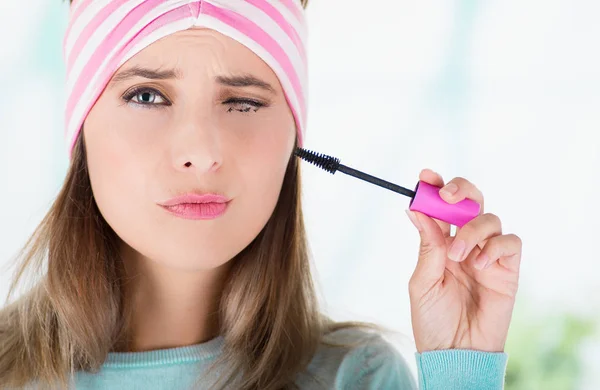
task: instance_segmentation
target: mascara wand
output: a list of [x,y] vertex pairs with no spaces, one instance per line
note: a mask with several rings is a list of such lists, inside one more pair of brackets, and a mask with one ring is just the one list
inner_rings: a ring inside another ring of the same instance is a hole
[[344,165],[340,163],[340,159],[301,148],[295,149],[295,155],[304,160],[315,165],[329,173],[334,174],[338,171],[371,183],[411,198],[409,209],[412,211],[418,211],[429,216],[454,225],[460,227],[479,215],[480,209],[480,205],[476,202],[470,199],[465,199],[457,203],[453,204],[448,203],[440,197],[439,193],[440,187],[432,185],[423,181],[419,181],[416,186],[414,191],[378,178]]

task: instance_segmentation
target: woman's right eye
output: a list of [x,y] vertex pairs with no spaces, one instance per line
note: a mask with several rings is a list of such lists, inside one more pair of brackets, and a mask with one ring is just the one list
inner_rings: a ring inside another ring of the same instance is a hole
[[133,103],[137,105],[144,106],[160,106],[171,105],[162,94],[154,89],[146,87],[140,87],[142,88],[137,88],[127,93],[123,98],[127,103]]

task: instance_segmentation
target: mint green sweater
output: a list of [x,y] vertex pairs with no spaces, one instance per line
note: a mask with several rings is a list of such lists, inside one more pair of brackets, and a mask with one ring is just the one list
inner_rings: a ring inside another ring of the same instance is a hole
[[[322,346],[305,371],[298,376],[295,382],[301,390],[337,389],[344,390],[379,390],[383,389],[398,390],[408,389],[437,390],[494,390],[503,388],[507,356],[503,353],[488,353],[469,350],[446,350],[416,354],[418,373],[418,387],[405,361],[396,349],[381,336],[354,329],[344,329],[328,335],[330,341],[347,343],[362,340],[366,341],[361,346],[350,349]],[[141,352],[111,353],[98,373],[78,372],[75,378],[75,390],[155,390],[177,390],[190,389],[195,380],[202,377],[203,372],[220,353],[223,343],[221,336],[204,343],[182,347]],[[209,380],[194,388],[207,389]]]

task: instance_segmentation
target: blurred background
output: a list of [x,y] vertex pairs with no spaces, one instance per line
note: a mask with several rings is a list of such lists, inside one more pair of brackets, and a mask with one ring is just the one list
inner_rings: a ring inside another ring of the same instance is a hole
[[[600,82],[600,2],[593,0],[487,0],[461,0],[434,2],[370,0],[368,4],[354,0],[313,0],[308,9],[310,36],[310,80],[309,121],[305,147],[341,158],[342,163],[410,188],[416,184],[420,170],[428,167],[442,174],[446,181],[461,175],[476,184],[484,193],[486,210],[501,217],[505,233],[519,234],[524,244],[520,292],[506,350],[510,355],[506,389],[600,389],[600,349],[597,315],[600,304],[600,257],[596,249],[600,232]],[[67,5],[59,0],[29,0],[25,2],[2,0],[0,4],[0,195],[0,306],[4,303],[13,269],[6,266],[46,213],[64,178],[68,162],[63,140],[64,69],[61,43],[67,20]],[[417,260],[419,237],[403,211],[408,207],[408,198],[341,174],[333,176],[307,164],[304,170],[305,212],[316,276],[325,310],[334,318],[374,321],[404,334],[393,341],[415,370],[407,284]]]

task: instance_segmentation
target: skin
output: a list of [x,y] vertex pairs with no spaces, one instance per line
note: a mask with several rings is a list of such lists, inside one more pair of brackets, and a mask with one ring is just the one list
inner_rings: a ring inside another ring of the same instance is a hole
[[[121,253],[129,276],[126,291],[127,298],[133,301],[135,309],[132,327],[133,341],[128,350],[139,351],[175,347],[203,342],[217,336],[219,326],[215,314],[231,260],[257,236],[274,210],[296,136],[294,120],[276,75],[257,55],[235,41],[209,29],[191,29],[171,35],[154,43],[125,63],[117,72],[92,109],[84,124],[90,178],[95,199],[102,214],[121,239]],[[410,295],[414,335],[418,351],[454,348],[503,351],[517,288],[522,241],[515,235],[503,235],[498,216],[482,214],[458,230],[456,237],[451,237],[449,226],[419,213],[408,213],[421,235],[421,248],[417,265],[410,282]],[[218,193],[230,199],[227,212],[214,220],[189,220],[174,216],[158,204],[176,195],[193,191]],[[153,80],[140,76],[116,82],[124,73],[136,67],[166,70],[177,68],[180,78]],[[450,181],[459,187],[452,198],[441,192],[443,198],[452,204],[468,197],[483,205],[483,196],[473,184],[460,177]],[[255,86],[226,86],[217,78],[248,74],[270,86],[271,90]],[[449,254],[450,244],[465,240],[466,256],[454,262]],[[424,170],[419,179],[442,187],[443,179],[432,171]],[[259,108],[243,103],[230,103],[231,98],[253,99],[267,105]],[[122,99],[135,87],[145,87],[127,103]],[[489,268],[480,271],[475,265],[484,255]]]
[[[418,212],[406,212],[420,233],[421,241],[418,262],[409,284],[413,330],[418,352],[445,349],[470,349],[491,352],[503,352],[517,292],[522,248],[521,238],[513,234],[503,234],[500,219],[496,215],[484,212],[484,198],[476,186],[464,178],[458,177],[445,184],[442,177],[427,168],[421,172],[419,179],[442,188],[439,195],[447,202],[454,204],[466,198],[474,200],[481,205],[481,214],[457,230],[456,236],[450,236],[450,225]],[[462,255],[454,250],[461,246],[452,246],[462,241],[465,245]],[[454,185],[454,194],[444,191]]]
[[[122,240],[122,254],[131,280],[127,285],[129,298],[134,300],[136,309],[133,323],[134,351],[183,346],[208,340],[216,335],[218,327],[214,314],[230,261],[258,235],[274,210],[296,137],[295,122],[277,78],[269,66],[245,46],[217,32],[206,29],[190,29],[169,36],[154,43],[125,63],[114,75],[112,81],[128,70],[137,67],[165,70],[177,68],[182,78],[159,80],[136,77],[116,83],[111,82],[94,106],[84,124],[90,178],[95,199],[103,216]],[[196,190],[220,194],[231,199],[225,214],[213,220],[190,220],[174,216],[158,204],[174,196]],[[236,87],[222,85],[216,78],[249,74],[271,86],[271,91],[256,86]],[[268,104],[258,109],[247,103],[226,103],[231,98],[253,99]],[[153,88],[138,93],[129,104],[122,97],[137,86]]]

